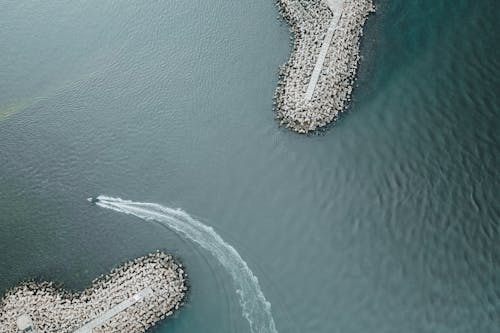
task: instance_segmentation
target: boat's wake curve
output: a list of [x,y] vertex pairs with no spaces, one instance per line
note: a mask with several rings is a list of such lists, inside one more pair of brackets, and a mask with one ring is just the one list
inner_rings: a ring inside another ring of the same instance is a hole
[[100,195],[96,203],[98,206],[127,214],[133,215],[147,221],[155,221],[168,227],[194,242],[212,254],[230,274],[235,284],[242,309],[243,316],[248,320],[252,333],[277,333],[271,310],[271,305],[266,299],[260,288],[258,280],[236,250],[222,239],[212,228],[201,223],[182,210],[165,207],[158,204],[136,202]]

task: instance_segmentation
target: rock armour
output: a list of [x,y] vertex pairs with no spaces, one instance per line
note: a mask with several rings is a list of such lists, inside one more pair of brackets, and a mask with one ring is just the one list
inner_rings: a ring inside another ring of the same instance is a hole
[[369,14],[375,10],[372,0],[343,0],[342,12],[325,59],[321,73],[310,101],[306,101],[305,94],[317,59],[333,15],[326,2],[322,0],[278,0],[279,9],[285,19],[289,22],[293,36],[293,47],[291,56],[288,62],[280,68],[280,76],[275,95],[275,107],[280,125],[301,133],[306,133],[322,127],[335,120],[349,102],[359,60],[359,47],[364,25]]
[[119,304],[147,288],[152,288],[153,294],[138,302],[118,314],[109,320],[103,325],[94,329],[92,333],[116,333],[120,332],[135,333],[144,332],[159,321],[171,316],[175,310],[181,306],[187,290],[187,280],[182,266],[174,260],[172,256],[162,252],[158,252],[128,262],[119,267],[114,269],[107,275],[95,280],[89,288],[80,293],[72,293],[56,288],[53,283],[45,282],[40,283],[32,282],[23,283],[7,292],[0,302],[0,333],[18,333],[16,319],[23,314],[28,314],[32,319],[39,333],[71,333]]

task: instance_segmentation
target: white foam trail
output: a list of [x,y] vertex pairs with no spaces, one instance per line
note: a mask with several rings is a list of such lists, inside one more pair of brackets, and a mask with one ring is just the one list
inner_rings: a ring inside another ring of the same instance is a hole
[[135,216],[147,221],[156,221],[178,232],[187,238],[195,242],[214,256],[230,274],[234,282],[241,306],[243,315],[248,320],[252,333],[277,333],[271,311],[271,307],[260,288],[258,280],[233,246],[225,242],[212,228],[201,223],[180,209],[173,209],[152,203],[135,202],[101,195],[96,203],[99,206]]

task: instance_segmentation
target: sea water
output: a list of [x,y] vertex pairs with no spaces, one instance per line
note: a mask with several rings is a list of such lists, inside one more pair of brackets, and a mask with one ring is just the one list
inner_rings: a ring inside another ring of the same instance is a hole
[[361,64],[351,106],[336,124],[314,135],[303,136],[278,127],[272,111],[272,98],[278,77],[278,66],[287,60],[290,50],[288,26],[279,17],[273,0],[242,0],[125,2],[88,0],[84,1],[0,1],[0,288],[3,292],[25,278],[39,278],[61,282],[69,289],[82,290],[96,277],[122,262],[161,248],[183,259],[192,285],[186,306],[152,332],[251,332],[232,274],[210,251],[173,229],[89,204],[84,198],[102,194],[184,210],[192,219],[210,228],[235,250],[256,278],[278,332],[360,333],[369,332],[495,332],[500,321],[500,212],[498,208],[499,112],[500,61],[497,38],[500,29],[498,1],[377,0],[377,13],[369,19],[363,40]]

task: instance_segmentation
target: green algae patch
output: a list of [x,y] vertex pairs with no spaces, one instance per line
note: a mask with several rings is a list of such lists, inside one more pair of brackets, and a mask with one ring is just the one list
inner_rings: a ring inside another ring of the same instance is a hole
[[11,116],[20,112],[21,112],[33,104],[34,99],[31,99],[27,98],[25,99],[19,100],[13,103],[8,104],[4,105],[0,105],[0,121],[4,121],[5,120]]

